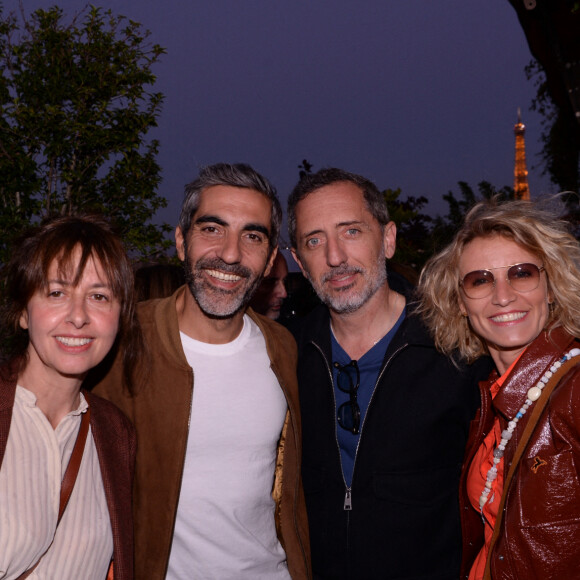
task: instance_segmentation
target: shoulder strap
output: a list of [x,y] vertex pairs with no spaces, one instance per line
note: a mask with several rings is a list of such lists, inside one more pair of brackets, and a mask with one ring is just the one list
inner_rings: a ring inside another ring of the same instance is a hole
[[77,477],[84,452],[85,444],[87,437],[90,421],[90,408],[87,408],[86,412],[83,413],[79,430],[71,456],[64,475],[61,487],[60,498],[59,511],[57,527],[61,520],[73,490]]
[[[81,422],[73,450],[62,481],[60,495],[59,512],[57,522],[57,529],[61,520],[75,485],[83,455],[90,422],[90,407],[82,415]],[[34,571],[50,547],[50,545],[33,566],[18,577],[17,580],[24,580]]]
[[510,485],[521,458],[545,407],[547,406],[550,396],[555,388],[570,369],[580,363],[578,359],[575,357],[564,361],[554,373],[542,391],[542,395],[539,400],[535,403],[514,454],[510,468],[504,481],[503,491],[493,532],[490,544],[483,580],[491,580],[491,555],[499,534],[504,514],[504,508]]

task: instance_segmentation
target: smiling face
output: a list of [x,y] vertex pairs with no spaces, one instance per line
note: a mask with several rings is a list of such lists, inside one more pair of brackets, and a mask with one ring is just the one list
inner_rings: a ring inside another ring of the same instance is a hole
[[195,303],[204,315],[213,318],[230,318],[243,310],[260,282],[263,275],[267,274],[275,257],[275,251],[270,254],[269,239],[271,212],[271,201],[263,194],[254,190],[220,185],[210,187],[202,192],[199,206],[192,220],[192,224],[185,241],[179,226],[176,231],[176,245],[179,258],[185,263],[185,270],[188,286]]
[[489,296],[474,299],[468,297],[460,289],[460,310],[468,316],[473,331],[486,343],[500,373],[504,373],[520,354],[544,330],[549,318],[549,303],[552,299],[549,294],[545,272],[540,273],[540,280],[537,288],[527,292],[517,292],[506,280],[506,266],[522,263],[531,263],[539,267],[543,266],[540,259],[510,239],[497,234],[497,236],[475,239],[465,246],[459,261],[459,277],[460,281],[467,273],[477,270],[491,269],[495,279],[495,286]]
[[386,282],[386,258],[391,258],[395,250],[396,228],[393,222],[389,222],[383,229],[367,208],[361,188],[347,180],[327,185],[307,195],[296,205],[296,228],[297,248],[292,252],[304,274],[310,281],[319,298],[333,311],[340,314],[357,311],[366,304]]
[[20,318],[20,327],[28,330],[29,342],[27,351],[28,361],[18,381],[25,387],[40,382],[52,383],[67,378],[77,380],[80,384],[88,371],[100,363],[112,347],[118,332],[121,306],[113,294],[99,262],[90,257],[77,286],[72,285],[75,267],[69,276],[59,270],[55,260],[49,268],[47,285],[33,294]]

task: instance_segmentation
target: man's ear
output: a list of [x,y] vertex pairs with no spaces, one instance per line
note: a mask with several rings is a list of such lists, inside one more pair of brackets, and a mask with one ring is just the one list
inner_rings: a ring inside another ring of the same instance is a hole
[[291,248],[291,253],[294,260],[296,262],[300,269],[303,275],[306,279],[310,279],[309,278],[308,274],[301,261],[297,253],[295,248]]
[[177,226],[175,231],[175,235],[176,249],[178,257],[180,261],[184,261],[185,257],[185,242],[181,228]]
[[265,269],[263,273],[263,277],[267,277],[269,274],[273,266],[276,256],[278,252],[278,247],[276,247],[272,250],[271,254],[268,259],[267,262]]
[[387,259],[392,258],[395,252],[396,248],[396,238],[397,230],[396,225],[392,220],[385,225],[383,236],[383,240],[385,255]]

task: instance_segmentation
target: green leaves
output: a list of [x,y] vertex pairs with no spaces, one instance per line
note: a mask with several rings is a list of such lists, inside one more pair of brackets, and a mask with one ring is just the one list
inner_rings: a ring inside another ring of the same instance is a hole
[[13,15],[4,16],[0,5],[0,188],[0,229],[11,234],[0,240],[0,263],[5,261],[13,237],[30,222],[55,213],[64,214],[99,211],[113,218],[121,228],[129,250],[137,254],[149,256],[168,247],[163,234],[170,229],[167,225],[157,227],[148,223],[158,209],[166,205],[166,201],[156,193],[160,178],[160,169],[155,160],[159,143],[147,139],[148,131],[156,126],[164,95],[151,91],[156,79],[151,69],[165,52],[163,48],[149,42],[150,33],[138,23],[93,6],[86,9],[68,23],[59,7],[36,11],[26,19],[19,20]]

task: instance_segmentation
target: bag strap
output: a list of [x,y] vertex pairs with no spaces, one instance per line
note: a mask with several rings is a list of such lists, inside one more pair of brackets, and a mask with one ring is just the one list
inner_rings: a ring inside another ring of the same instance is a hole
[[551,394],[560,381],[568,372],[572,368],[580,363],[578,359],[574,357],[563,362],[559,368],[555,371],[546,385],[542,390],[542,395],[535,404],[523,432],[513,457],[510,468],[504,481],[503,491],[493,532],[490,544],[483,580],[491,580],[491,557],[494,546],[498,538],[504,514],[504,508],[508,493],[509,487],[516,471],[517,467],[543,411],[547,405]]
[[75,485],[83,455],[89,427],[90,419],[90,407],[86,411],[82,416],[81,422],[73,450],[62,481],[60,496],[59,513],[57,523],[57,527],[60,522],[66,508]]
[[[59,525],[75,485],[83,455],[90,422],[90,406],[82,415],[81,422],[73,450],[62,481],[60,495],[59,511],[56,529]],[[36,568],[44,556],[50,548],[50,545],[45,552],[40,557],[34,565],[18,577],[17,580],[25,580]]]

